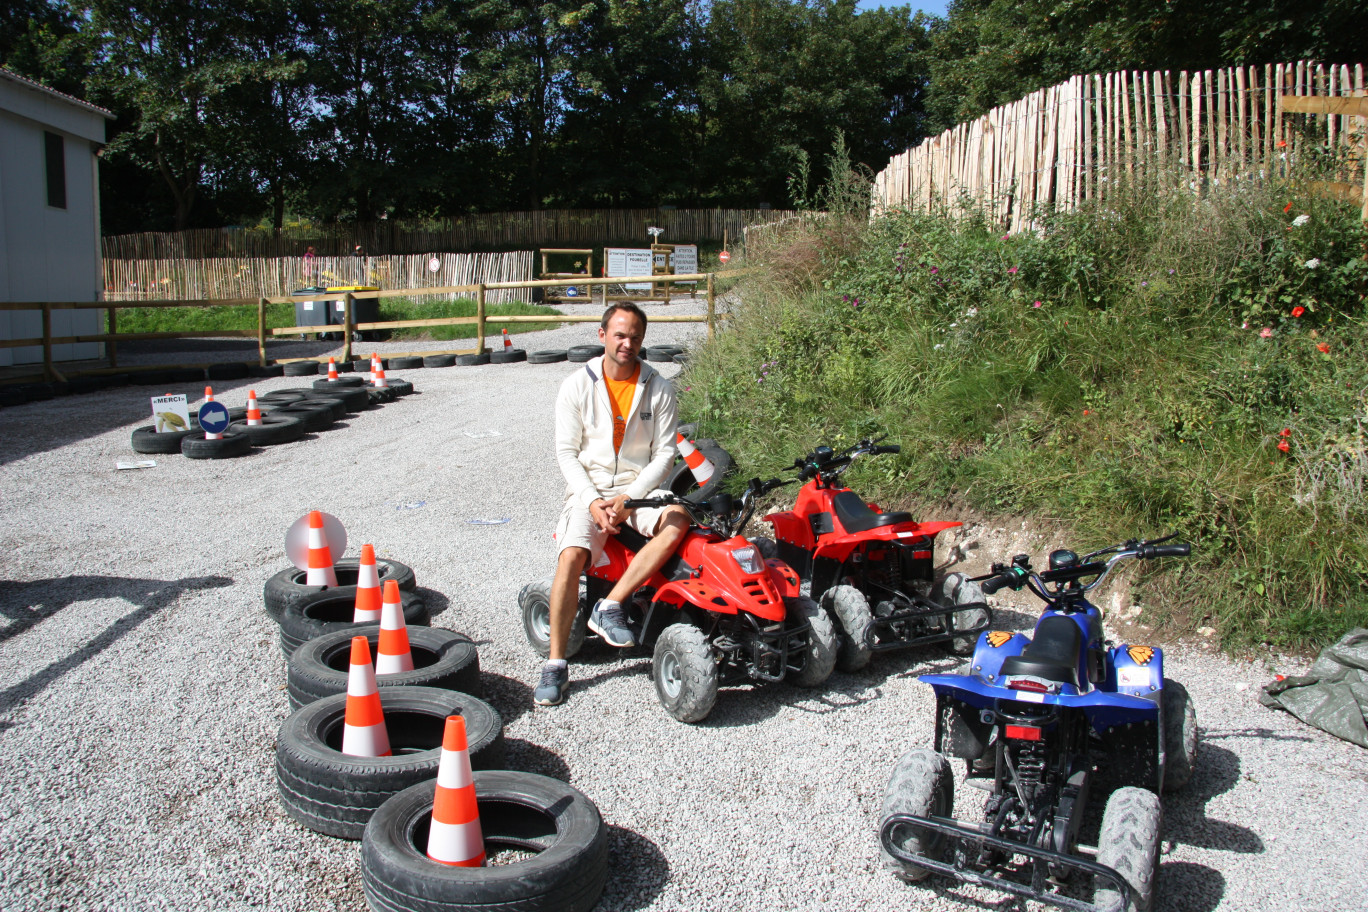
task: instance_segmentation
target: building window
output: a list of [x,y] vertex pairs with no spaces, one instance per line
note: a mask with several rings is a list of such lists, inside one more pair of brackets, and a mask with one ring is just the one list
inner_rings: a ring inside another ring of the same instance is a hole
[[63,136],[50,132],[44,132],[45,148],[47,191],[47,202],[49,206],[61,209],[67,208],[64,144]]

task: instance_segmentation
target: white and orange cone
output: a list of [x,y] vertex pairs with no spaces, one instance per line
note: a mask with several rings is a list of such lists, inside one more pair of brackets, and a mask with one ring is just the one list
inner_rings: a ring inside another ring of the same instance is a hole
[[329,356],[328,365],[327,379],[331,381],[339,380],[339,376],[334,357]]
[[358,623],[378,623],[382,616],[382,596],[373,544],[364,544],[361,548],[356,589],[356,596],[353,622]]
[[374,670],[371,664],[367,637],[361,636],[352,637],[352,643],[341,753],[353,756],[374,757],[391,756],[391,751]]
[[511,351],[513,349],[513,345],[507,329],[505,327],[502,331],[503,347],[505,352]]
[[429,859],[451,866],[482,867],[485,860],[484,842],[478,816],[478,806],[469,756],[465,722],[461,715],[447,716],[434,796],[427,850]]
[[701,486],[705,485],[715,472],[715,467],[712,462],[687,439],[681,434],[677,432],[677,443],[680,452],[691,471],[697,483]]
[[383,600],[376,663],[376,674],[391,674],[413,670],[414,665],[404,617],[400,592],[397,581],[387,580],[383,590]]
[[309,528],[307,566],[305,586],[336,587],[338,584],[332,558],[324,529],[322,515],[319,511],[311,511],[309,515]]
[[372,353],[370,361],[370,374],[369,379],[374,379],[374,375],[376,371],[381,369],[381,364],[378,353]]
[[380,362],[376,361],[373,365],[372,380],[372,385],[376,388],[387,388],[387,383],[384,370]]
[[262,423],[262,418],[255,392],[254,390],[249,390],[246,407],[246,422],[248,426],[260,426]]
[[[206,386],[204,393],[206,403],[214,401],[212,386]],[[206,440],[218,440],[223,438],[222,433],[211,433],[206,431],[204,435]]]

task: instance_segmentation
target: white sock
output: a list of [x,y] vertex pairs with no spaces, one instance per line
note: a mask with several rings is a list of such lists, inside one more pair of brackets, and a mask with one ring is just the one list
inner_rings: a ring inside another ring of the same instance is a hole
[[608,610],[621,607],[621,603],[619,602],[608,599],[602,599],[599,604],[598,607],[600,611]]
[[557,660],[547,660],[546,665],[558,668],[567,668],[568,664],[567,660],[563,659]]

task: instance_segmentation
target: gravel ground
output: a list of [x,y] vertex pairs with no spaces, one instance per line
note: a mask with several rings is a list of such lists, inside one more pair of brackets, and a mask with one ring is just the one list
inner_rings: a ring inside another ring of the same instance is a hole
[[[362,910],[358,845],[314,834],[289,821],[275,800],[274,735],[287,714],[284,665],[260,598],[264,579],[284,566],[283,532],[309,508],[331,511],[347,526],[352,556],[363,542],[414,567],[442,626],[466,632],[479,643],[489,698],[506,720],[510,765],[567,779],[597,802],[611,830],[612,870],[600,909],[1001,909],[1014,905],[997,894],[948,886],[908,887],[879,870],[875,830],[884,781],[901,752],[930,742],[933,700],[916,675],[956,664],[936,649],[882,656],[862,675],[837,675],[815,692],[786,687],[727,689],[706,723],[689,727],[671,720],[655,701],[647,653],[589,646],[574,663],[568,704],[536,710],[530,700],[540,661],[523,639],[515,597],[524,582],[550,575],[555,553],[550,533],[564,487],[553,461],[551,408],[559,381],[576,366],[564,363],[395,371],[416,384],[417,394],[349,418],[330,431],[222,463],[161,456],[149,471],[115,471],[115,461],[134,459],[128,433],[148,421],[147,389],[126,388],[0,410],[0,542],[0,841],[0,909]],[[1194,781],[1166,803],[1161,910],[1368,909],[1363,880],[1368,768],[1364,752],[1258,705],[1256,691],[1274,673],[1300,666],[1289,660],[1230,661],[1198,643],[1168,650],[1169,675],[1184,680],[1196,701],[1204,738]],[[529,351],[591,341],[591,326],[517,336]],[[247,392],[303,385],[298,377],[220,384],[219,399],[239,405]],[[696,339],[702,326],[655,324],[647,343]],[[1029,624],[1036,611],[1022,601],[999,615],[1004,626]],[[982,793],[960,789],[959,807],[977,807]],[[669,313],[701,312],[700,302],[671,304]]]

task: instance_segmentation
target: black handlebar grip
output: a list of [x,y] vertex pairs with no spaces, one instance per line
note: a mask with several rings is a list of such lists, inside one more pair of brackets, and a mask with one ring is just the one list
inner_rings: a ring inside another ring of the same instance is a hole
[[1181,543],[1172,545],[1149,545],[1141,547],[1139,556],[1143,559],[1150,559],[1162,557],[1185,557],[1190,555],[1191,547],[1190,543]]
[[879,454],[899,454],[901,449],[899,445],[875,446],[871,452],[876,455]]
[[990,595],[1011,584],[1012,580],[1012,576],[1008,574],[1000,574],[980,583],[980,587],[984,594]]

